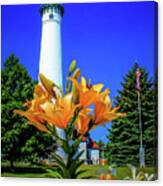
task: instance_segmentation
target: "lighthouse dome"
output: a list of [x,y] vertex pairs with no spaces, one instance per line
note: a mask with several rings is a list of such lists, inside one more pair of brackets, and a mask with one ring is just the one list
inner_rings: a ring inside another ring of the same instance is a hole
[[50,12],[48,13],[53,12],[60,14],[61,17],[63,17],[64,11],[64,9],[62,5],[58,4],[43,4],[45,5],[41,5],[40,9],[40,13],[42,17],[44,14]]

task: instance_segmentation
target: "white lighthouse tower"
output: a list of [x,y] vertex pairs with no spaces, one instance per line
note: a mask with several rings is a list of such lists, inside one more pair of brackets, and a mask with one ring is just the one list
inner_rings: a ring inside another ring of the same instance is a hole
[[49,79],[62,88],[63,84],[62,79],[62,62],[61,41],[61,21],[63,14],[64,10],[62,6],[58,4],[49,4],[47,5],[42,5],[40,9],[40,11],[42,18],[42,29],[41,48],[40,57],[39,72],[46,76]]
[[[40,11],[42,18],[42,33],[41,44],[40,57],[39,70],[39,74],[41,73],[47,77],[49,79],[62,88],[63,88],[62,75],[63,75],[62,64],[61,40],[61,21],[63,16],[64,10],[62,6],[58,4],[50,4],[46,5],[42,5],[40,9]],[[57,155],[58,153],[61,157],[65,158],[65,154],[61,148],[58,148]],[[60,137],[64,137],[64,133],[61,129],[57,128],[58,134]]]

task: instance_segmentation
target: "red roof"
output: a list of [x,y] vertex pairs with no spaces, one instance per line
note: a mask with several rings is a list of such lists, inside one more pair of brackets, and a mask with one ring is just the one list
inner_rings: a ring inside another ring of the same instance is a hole
[[94,149],[99,149],[99,145],[95,142],[93,142],[92,147]]
[[[88,148],[96,149],[100,149],[99,145],[94,141],[91,139],[91,142],[88,144]],[[83,136],[82,138],[82,142],[87,142],[87,137]]]
[[82,142],[86,142],[87,140],[87,138],[83,136],[82,138]]

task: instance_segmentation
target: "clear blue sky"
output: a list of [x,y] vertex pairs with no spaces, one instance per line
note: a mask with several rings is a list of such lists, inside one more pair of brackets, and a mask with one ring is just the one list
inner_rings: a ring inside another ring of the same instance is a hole
[[[122,81],[122,78],[133,65],[135,60],[138,60],[140,66],[144,66],[151,76],[153,76],[154,68],[154,28],[155,24],[154,15],[154,8],[156,4],[152,2],[109,3],[79,4],[64,4],[65,13],[62,22],[62,48],[64,72],[64,80],[66,76],[68,67],[72,59],[76,59],[82,70],[82,74],[93,80],[93,83],[101,82],[105,84],[105,86],[110,88],[111,92],[111,97],[114,98],[117,94],[117,90],[121,88],[120,82]],[[8,56],[12,53],[19,57],[20,61],[27,69],[33,79],[37,79],[38,74],[41,31],[41,18],[39,14],[39,9],[40,5],[20,5],[14,6],[11,5],[7,6],[2,6],[2,69],[3,67],[3,63]],[[100,127],[91,133],[91,136],[96,140],[107,134],[106,129]],[[106,126],[109,127],[110,123]]]

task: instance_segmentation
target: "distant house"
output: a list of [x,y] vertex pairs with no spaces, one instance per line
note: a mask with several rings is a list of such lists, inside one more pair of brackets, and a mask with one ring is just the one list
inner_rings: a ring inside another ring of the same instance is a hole
[[90,150],[90,158],[93,165],[98,165],[99,164],[100,156],[100,150],[99,145],[95,142],[94,141]]
[[84,151],[81,157],[79,158],[82,160],[84,160],[85,164],[89,164],[98,165],[100,161],[100,149],[97,143],[93,141],[90,137],[90,136],[86,137],[83,137],[82,142],[80,144],[79,148],[79,152]]
[[87,138],[83,137],[82,141],[79,146],[79,152],[84,151],[80,157],[81,160],[84,160],[84,164],[87,164],[87,144],[86,139]]

